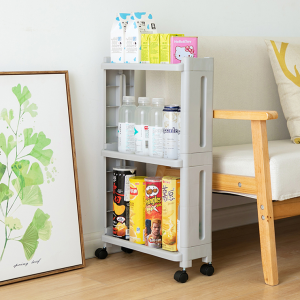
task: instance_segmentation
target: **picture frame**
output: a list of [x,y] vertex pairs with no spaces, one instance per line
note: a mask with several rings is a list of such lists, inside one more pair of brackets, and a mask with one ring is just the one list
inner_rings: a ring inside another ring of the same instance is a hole
[[85,261],[78,178],[72,112],[68,71],[31,71],[29,72],[0,72],[0,248],[0,286],[7,284],[81,268],[85,267]]

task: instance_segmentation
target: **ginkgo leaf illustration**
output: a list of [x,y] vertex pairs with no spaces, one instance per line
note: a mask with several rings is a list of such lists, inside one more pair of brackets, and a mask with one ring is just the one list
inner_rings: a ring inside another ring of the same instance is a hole
[[2,178],[5,173],[6,169],[6,166],[0,162],[0,182]]
[[49,215],[44,213],[41,209],[37,209],[34,215],[32,223],[38,231],[44,227],[45,226],[45,222],[51,217]]
[[12,108],[9,112],[9,114],[8,116],[7,110],[8,109],[4,108],[1,113],[0,116],[0,118],[6,121],[9,126],[11,122],[14,117]]
[[0,204],[4,201],[9,199],[14,195],[13,191],[10,190],[6,184],[2,183],[0,185]]
[[19,83],[17,86],[12,88],[13,93],[15,94],[18,100],[20,105],[21,105],[27,100],[31,98],[31,94],[26,85],[23,87],[23,91],[21,91],[21,86]]
[[[15,188],[19,184],[20,188],[24,188],[26,186],[38,185],[43,184],[44,180],[42,171],[38,163],[33,163],[28,172],[29,164],[30,166],[30,161],[26,160],[20,160],[22,161],[17,161],[11,166],[12,170],[18,178],[13,180],[12,181],[13,184]],[[16,182],[18,179],[18,183]]]
[[33,117],[36,117],[38,113],[34,110],[37,110],[38,109],[37,105],[33,103],[29,105],[29,101],[28,100],[24,102],[23,108],[23,112],[26,113],[26,112],[31,113],[29,114]]
[[19,180],[17,180],[13,182],[15,188],[18,194],[22,204],[25,205],[38,206],[42,206],[43,204],[43,200],[41,190],[38,185],[28,186],[21,188],[21,184],[20,184]]
[[29,260],[32,258],[37,248],[39,243],[38,240],[39,236],[38,235],[38,231],[32,223],[31,222],[21,240],[18,240],[22,243],[26,259]]
[[2,132],[0,135],[0,147],[3,151],[8,158],[9,153],[16,147],[17,143],[12,135],[11,134],[8,138],[8,140],[6,144],[6,139],[4,134]]
[[46,138],[45,134],[42,132],[41,131],[38,135],[36,143],[34,147],[30,153],[28,154],[39,160],[44,166],[48,166],[50,162],[51,158],[53,154],[53,151],[50,149],[42,150],[46,147],[51,143],[51,139]]
[[52,223],[51,221],[46,221],[44,227],[39,230],[38,233],[40,239],[44,241],[46,241],[50,239],[51,236],[52,226],[53,228]]
[[33,129],[31,128],[26,128],[28,129],[24,129],[23,133],[24,137],[24,147],[31,145],[36,144],[37,138],[37,133],[35,133],[32,137]]
[[20,230],[23,226],[21,224],[20,220],[17,218],[10,217],[6,217],[5,220],[5,225],[11,230]]

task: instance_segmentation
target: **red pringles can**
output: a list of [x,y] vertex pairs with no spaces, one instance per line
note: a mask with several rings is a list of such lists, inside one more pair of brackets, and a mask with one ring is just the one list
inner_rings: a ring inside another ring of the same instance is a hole
[[145,212],[145,245],[154,248],[162,248],[162,231],[161,227],[162,213],[162,177],[148,177],[144,179],[146,184],[145,193],[145,199],[146,203]]
[[136,175],[136,168],[134,167],[125,166],[123,167],[117,167],[113,168],[113,236],[116,237],[129,240],[129,225],[130,217],[129,213],[130,197],[130,185],[129,178]]

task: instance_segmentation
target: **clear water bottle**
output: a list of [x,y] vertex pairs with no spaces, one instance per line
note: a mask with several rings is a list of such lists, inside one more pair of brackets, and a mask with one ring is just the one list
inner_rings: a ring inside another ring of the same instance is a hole
[[153,98],[152,101],[152,107],[150,113],[149,139],[149,156],[154,157],[162,158],[163,156],[163,114],[164,102],[164,98]]
[[148,155],[149,130],[150,118],[150,112],[151,108],[150,103],[150,98],[146,97],[140,97],[138,98],[138,102],[139,106],[136,108],[135,115],[135,126],[134,130],[135,142],[135,154],[142,155]]
[[119,110],[118,136],[118,151],[125,153],[135,153],[134,129],[135,123],[134,118],[135,120],[135,112],[136,108],[135,101],[135,97],[131,96],[123,96],[123,103]]

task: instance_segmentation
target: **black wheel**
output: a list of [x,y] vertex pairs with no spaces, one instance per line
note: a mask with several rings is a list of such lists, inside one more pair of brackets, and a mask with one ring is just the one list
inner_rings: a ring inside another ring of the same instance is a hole
[[106,248],[98,248],[95,252],[95,256],[100,259],[105,259],[108,255]]
[[214,267],[210,264],[203,264],[200,269],[200,272],[204,275],[210,276],[213,275],[214,271]]
[[177,282],[184,283],[188,280],[188,273],[187,275],[186,271],[177,271],[176,273],[175,271],[174,278]]
[[121,246],[121,250],[126,253],[132,253],[133,251],[133,250],[128,248],[122,247]]

